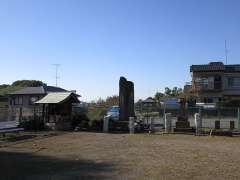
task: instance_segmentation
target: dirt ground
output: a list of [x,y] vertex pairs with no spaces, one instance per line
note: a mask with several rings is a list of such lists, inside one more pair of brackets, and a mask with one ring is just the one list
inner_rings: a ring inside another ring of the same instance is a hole
[[218,137],[198,137],[187,135],[156,135],[140,134],[134,135],[73,132],[75,133],[64,133],[49,137],[41,138],[36,138],[16,143],[12,143],[0,147],[0,179],[32,179],[36,180],[41,179],[57,180],[80,179],[219,179],[240,179],[240,138]]

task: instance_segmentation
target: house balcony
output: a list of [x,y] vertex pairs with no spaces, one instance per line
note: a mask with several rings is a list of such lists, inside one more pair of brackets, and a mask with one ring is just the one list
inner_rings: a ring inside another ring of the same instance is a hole
[[201,85],[193,85],[192,88],[191,92],[192,90],[193,94],[194,92],[196,93],[200,93],[215,92],[220,92],[222,91],[222,87],[219,85],[212,87]]

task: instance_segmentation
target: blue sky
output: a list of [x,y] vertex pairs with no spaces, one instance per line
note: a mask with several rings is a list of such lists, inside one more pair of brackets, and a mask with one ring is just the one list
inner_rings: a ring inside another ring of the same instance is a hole
[[176,86],[182,87],[184,83],[190,80],[189,65],[207,63],[215,60],[224,61],[224,41],[227,40],[229,52],[229,63],[240,63],[240,1],[236,0],[107,0],[0,0],[0,60],[1,64],[0,83],[11,83],[18,79],[36,79],[44,81],[50,85],[54,85],[55,81],[54,77],[55,71],[52,64],[57,63],[61,64],[59,71],[59,85],[68,89],[75,89],[83,96],[82,100],[94,100],[100,97],[104,98],[118,93],[118,81],[120,76],[124,76],[135,82],[135,98],[144,98],[152,95],[158,90],[162,90],[167,86],[171,87]]

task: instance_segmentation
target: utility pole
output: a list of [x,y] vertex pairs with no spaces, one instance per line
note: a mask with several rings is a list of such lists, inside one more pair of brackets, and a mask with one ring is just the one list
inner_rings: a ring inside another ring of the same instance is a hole
[[58,75],[58,71],[60,64],[53,64],[54,67],[55,65],[55,77],[56,85],[55,83],[56,87],[58,87],[58,80],[60,77]]
[[226,63],[225,61],[226,65],[228,62],[228,52],[227,45],[227,41],[225,39],[225,59]]

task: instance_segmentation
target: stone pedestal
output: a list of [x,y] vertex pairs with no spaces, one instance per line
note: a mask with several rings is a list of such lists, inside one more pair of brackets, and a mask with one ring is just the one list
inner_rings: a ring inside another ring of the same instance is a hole
[[104,117],[103,126],[103,132],[108,133],[109,131],[109,117],[107,116]]
[[195,117],[195,124],[196,130],[196,134],[197,136],[200,132],[199,133],[200,129],[201,127],[202,129],[202,119],[200,114],[198,113],[196,113],[194,117]]
[[168,133],[172,132],[172,117],[171,113],[166,113],[165,116],[165,133]]
[[129,132],[130,134],[134,134],[135,132],[135,121],[134,117],[129,117]]
[[155,131],[155,127],[154,118],[152,117],[150,117],[149,122],[149,133],[154,133]]
[[188,117],[186,111],[186,101],[183,97],[182,100],[181,98],[179,102],[180,104],[180,112],[177,118],[176,127],[178,129],[185,129],[190,128],[190,122],[188,121]]
[[190,128],[190,121],[189,123],[188,118],[179,116],[177,119],[176,126],[177,130],[178,129]]

